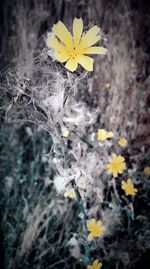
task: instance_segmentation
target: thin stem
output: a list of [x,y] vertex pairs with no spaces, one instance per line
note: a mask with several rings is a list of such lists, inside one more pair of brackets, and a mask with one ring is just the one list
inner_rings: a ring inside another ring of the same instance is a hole
[[83,214],[83,227],[86,240],[86,244],[84,244],[84,246],[85,254],[89,261],[91,262],[90,247],[88,242],[87,241],[88,232],[87,227],[87,217],[84,206],[83,200],[81,196],[77,186],[75,180],[72,180],[71,183],[73,188],[74,188],[76,196],[77,201],[79,205],[81,213]]

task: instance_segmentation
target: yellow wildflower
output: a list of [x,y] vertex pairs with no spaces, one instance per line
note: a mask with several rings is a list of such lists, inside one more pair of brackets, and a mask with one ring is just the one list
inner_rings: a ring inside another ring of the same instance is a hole
[[135,186],[133,185],[131,180],[130,177],[127,181],[127,183],[124,181],[122,181],[122,186],[121,186],[123,190],[124,190],[126,195],[130,195],[133,196],[137,193],[137,189],[133,187]]
[[75,199],[76,197],[76,195],[74,189],[71,189],[69,190],[64,193],[64,197],[67,198],[68,197],[72,199]]
[[101,261],[100,263],[97,259],[95,260],[94,260],[92,264],[87,266],[87,269],[101,269],[102,265]]
[[92,219],[88,221],[87,226],[89,232],[90,232],[87,239],[90,240],[91,240],[95,237],[98,237],[102,235],[105,231],[105,227],[101,225],[103,224],[102,223],[99,219],[99,221],[96,221],[93,217]]
[[116,176],[117,178],[118,174],[122,174],[125,169],[126,169],[126,165],[124,157],[123,157],[120,155],[117,156],[117,155],[113,153],[109,163],[106,166],[107,170],[111,173],[112,173],[115,178]]
[[144,168],[144,172],[145,174],[150,175],[150,166],[148,166]]
[[63,137],[67,138],[69,136],[70,132],[66,129],[64,129],[62,133],[63,135]]
[[85,55],[92,54],[105,54],[107,50],[105,48],[97,46],[91,46],[93,45],[99,41],[101,37],[99,36],[100,29],[97,25],[93,26],[90,30],[85,33],[83,33],[83,20],[80,18],[75,18],[73,22],[73,35],[69,32],[65,25],[60,21],[53,26],[52,31],[54,32],[55,36],[51,36],[51,35],[52,34],[48,33],[47,40],[47,44],[48,48],[53,48],[55,52],[55,57],[57,61],[62,62],[66,62],[65,67],[69,70],[73,72],[77,69],[78,65],[79,64],[88,71],[93,71],[93,62],[94,60],[90,57]]
[[104,129],[99,129],[98,132],[98,139],[99,141],[103,141],[109,138],[113,137],[113,132],[108,132]]
[[127,140],[123,137],[122,137],[118,140],[118,144],[122,147],[125,148],[127,145]]

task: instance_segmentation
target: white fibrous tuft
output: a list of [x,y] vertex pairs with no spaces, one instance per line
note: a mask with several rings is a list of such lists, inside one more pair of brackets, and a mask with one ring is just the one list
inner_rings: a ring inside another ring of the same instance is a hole
[[57,192],[59,193],[64,192],[67,184],[67,179],[63,177],[58,175],[58,177],[57,175],[54,179],[54,185],[56,189]]

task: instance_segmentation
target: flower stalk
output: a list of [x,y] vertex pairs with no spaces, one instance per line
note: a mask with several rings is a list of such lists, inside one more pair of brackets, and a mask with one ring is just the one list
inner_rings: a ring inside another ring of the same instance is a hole
[[88,235],[87,222],[87,217],[84,206],[83,200],[81,196],[75,181],[74,178],[72,181],[71,179],[71,184],[73,189],[74,189],[76,195],[76,199],[78,203],[80,210],[83,215],[83,227],[84,235],[86,239],[85,243],[84,244],[85,255],[84,260],[84,262],[87,266],[92,261],[90,253],[90,245],[87,240]]

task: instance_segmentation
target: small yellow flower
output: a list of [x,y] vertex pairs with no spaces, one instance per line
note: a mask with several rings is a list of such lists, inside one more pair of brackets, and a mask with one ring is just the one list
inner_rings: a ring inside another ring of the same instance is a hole
[[102,267],[102,263],[100,262],[96,259],[97,260],[94,260],[92,264],[87,266],[87,269],[101,269]]
[[104,129],[99,129],[98,132],[98,140],[100,141],[104,141],[109,138],[113,137],[113,132],[108,132]]
[[65,192],[64,195],[65,198],[70,197],[68,198],[75,199],[76,197],[76,195],[74,189],[70,189],[70,190]]
[[90,232],[87,239],[90,240],[91,240],[95,237],[98,237],[102,235],[105,231],[106,230],[104,226],[103,226],[101,221],[99,220],[100,221],[96,221],[93,217],[92,219],[88,221],[87,226],[88,231]]
[[125,148],[127,145],[127,140],[123,137],[122,137],[118,140],[118,144],[122,147]]
[[150,166],[148,166],[144,168],[144,172],[145,174],[150,175]]
[[63,135],[63,137],[67,138],[69,136],[70,132],[66,129],[64,129],[62,133]]
[[120,155],[117,156],[117,155],[113,153],[109,163],[106,166],[107,169],[109,173],[112,173],[115,178],[116,176],[117,178],[118,174],[122,174],[125,169],[126,169],[126,165],[124,157],[123,157]]
[[124,181],[122,181],[122,186],[121,186],[123,190],[124,190],[126,195],[130,195],[133,196],[137,193],[137,189],[133,187],[135,186],[133,185],[131,180],[130,177],[127,181],[127,183]]
[[83,20],[80,18],[75,18],[73,22],[73,30],[72,28],[73,35],[69,32],[65,25],[60,21],[56,24],[55,23],[52,29],[55,35],[56,36],[52,36],[49,32],[48,34],[46,43],[47,43],[48,48],[53,48],[55,52],[55,58],[60,62],[66,62],[65,67],[72,72],[73,72],[77,69],[78,65],[79,64],[88,71],[93,71],[93,62],[94,60],[90,57],[89,57],[85,55],[92,54],[105,54],[107,50],[105,48],[97,46],[91,46],[98,42],[101,38],[99,34],[100,30],[100,29],[97,25],[93,26],[90,30],[85,33],[83,33]]

